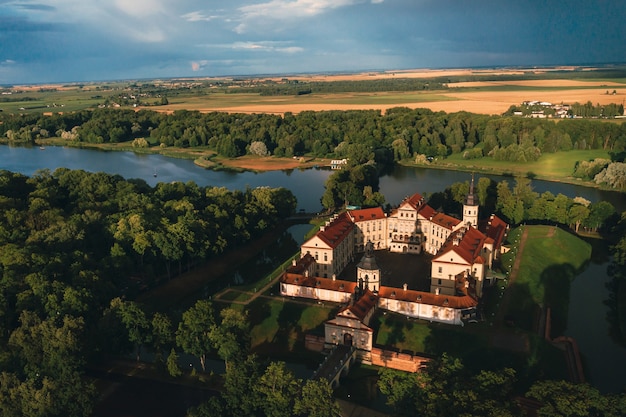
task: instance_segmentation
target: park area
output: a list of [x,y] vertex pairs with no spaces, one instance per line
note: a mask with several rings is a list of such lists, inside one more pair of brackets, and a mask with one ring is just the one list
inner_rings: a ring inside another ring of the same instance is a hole
[[[513,363],[520,370],[533,363],[526,375],[530,377],[540,371],[557,378],[564,377],[566,369],[562,352],[545,341],[539,328],[541,315],[547,305],[551,307],[553,337],[558,336],[565,326],[569,297],[569,285],[589,260],[591,252],[590,245],[574,235],[553,226],[523,226],[511,231],[509,235],[510,251],[502,257],[502,278],[486,290],[482,305],[482,320],[459,327],[413,319],[379,310],[374,316],[370,324],[376,333],[375,344],[398,351],[436,356],[446,352],[462,359],[468,367],[478,369],[488,362],[495,368]],[[213,269],[220,274],[203,275],[205,280],[225,280],[231,283],[212,297],[216,309],[231,307],[244,310],[250,319],[252,348],[257,354],[315,366],[320,359],[320,355],[304,350],[304,336],[309,333],[323,336],[324,322],[334,316],[341,306],[331,303],[322,303],[311,300],[284,298],[279,295],[277,279],[284,264],[273,270],[264,267],[256,273],[245,272],[248,264],[258,269],[258,258],[268,257],[262,246],[243,247],[231,255],[238,258],[237,268],[246,279],[238,283],[233,281],[234,269]],[[413,270],[409,284],[427,291],[429,269],[420,256],[397,255],[379,251],[376,258],[383,270],[403,268]],[[165,304],[158,294],[162,293],[172,302],[173,285],[169,285],[169,289],[163,293],[161,289],[144,300],[150,305],[158,299],[161,306]],[[175,299],[189,301],[193,294],[183,295],[191,288],[186,285],[177,285],[179,293]],[[185,276],[171,282],[184,283]],[[347,273],[339,279],[351,279]],[[195,287],[200,288],[200,283],[196,282]]]

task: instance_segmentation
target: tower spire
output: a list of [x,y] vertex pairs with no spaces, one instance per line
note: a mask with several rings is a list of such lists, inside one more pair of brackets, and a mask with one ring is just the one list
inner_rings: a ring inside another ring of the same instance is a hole
[[476,227],[478,222],[478,199],[474,191],[474,174],[472,171],[472,175],[470,184],[469,191],[465,199],[463,207],[463,223]]
[[465,205],[470,206],[478,205],[477,200],[477,198],[474,191],[474,174],[472,171],[472,174],[469,191],[466,197],[465,201]]

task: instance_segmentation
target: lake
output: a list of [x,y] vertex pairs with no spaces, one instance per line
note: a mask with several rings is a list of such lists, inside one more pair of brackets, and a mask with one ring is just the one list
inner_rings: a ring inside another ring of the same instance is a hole
[[[303,209],[308,212],[319,212],[322,208],[320,200],[324,192],[324,182],[334,172],[324,168],[302,170],[274,171],[258,173],[248,172],[239,173],[207,170],[196,165],[190,160],[169,158],[159,155],[146,155],[129,152],[107,152],[94,150],[60,147],[48,147],[44,150],[34,147],[18,147],[0,146],[0,168],[30,176],[40,169],[49,169],[53,171],[60,167],[121,175],[126,178],[135,178],[142,179],[153,186],[160,182],[193,181],[202,186],[222,186],[232,190],[243,190],[247,187],[269,186],[274,187],[282,186],[291,190],[298,199],[298,210]],[[419,168],[403,167],[398,166],[392,173],[380,178],[380,191],[391,205],[398,204],[404,197],[415,193],[426,194],[442,191],[453,183],[469,181],[471,175],[466,172]],[[570,184],[533,180],[532,188],[539,193],[550,191],[554,194],[561,193],[569,197],[581,196],[593,202],[605,200],[612,203],[619,212],[626,211],[626,195],[618,192],[607,191]],[[493,175],[484,175],[497,181],[505,179],[512,184],[515,179]]]
[[[324,190],[324,183],[333,171],[326,169],[313,169],[254,173],[250,172],[238,173],[205,170],[189,160],[168,158],[158,155],[141,155],[130,152],[110,152],[62,147],[32,148],[0,146],[0,169],[31,175],[42,169],[54,170],[60,167],[121,175],[126,178],[139,178],[153,186],[160,182],[183,181],[193,181],[202,186],[221,186],[232,190],[258,186],[285,187],[291,190],[298,199],[298,208],[310,212],[319,212],[322,208],[320,200]],[[618,391],[626,386],[626,349],[616,346],[608,336],[608,326],[605,319],[607,307],[602,302],[608,296],[604,284],[609,279],[606,272],[608,259],[599,262],[591,263],[585,272],[572,282],[568,326],[566,334],[576,338],[586,361],[588,376],[596,386],[604,391]],[[391,205],[397,204],[405,197],[417,192],[427,194],[442,191],[453,183],[468,181],[471,175],[466,172],[396,167],[393,172],[380,178],[380,190]],[[561,193],[570,197],[581,196],[593,202],[610,201],[620,213],[626,210],[626,194],[575,185],[532,180],[532,188],[539,193],[549,191],[555,194]],[[294,229],[293,235],[300,244],[307,227]],[[505,177],[488,175],[497,182],[505,179],[513,184],[514,179]]]

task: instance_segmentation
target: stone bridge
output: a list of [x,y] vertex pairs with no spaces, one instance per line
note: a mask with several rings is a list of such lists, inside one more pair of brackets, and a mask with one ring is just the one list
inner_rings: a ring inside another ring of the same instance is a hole
[[350,369],[350,366],[356,362],[356,349],[354,346],[344,345],[336,345],[314,373],[311,379],[319,379],[324,378],[329,381],[333,389],[339,386],[339,381],[341,377],[347,375]]

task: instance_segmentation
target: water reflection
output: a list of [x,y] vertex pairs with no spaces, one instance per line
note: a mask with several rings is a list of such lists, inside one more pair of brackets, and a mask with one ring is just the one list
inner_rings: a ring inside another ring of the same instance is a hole
[[593,385],[603,392],[622,392],[626,387],[626,349],[613,341],[610,336],[606,319],[608,308],[603,302],[609,298],[609,292],[606,286],[610,279],[607,273],[608,262],[592,262],[585,271],[575,278],[570,287],[570,296],[568,314],[568,326],[564,334],[575,338],[582,354],[585,366],[585,372]]

